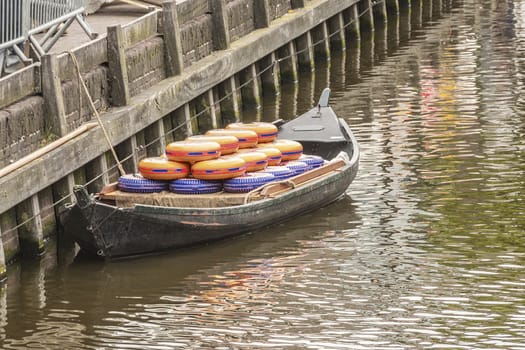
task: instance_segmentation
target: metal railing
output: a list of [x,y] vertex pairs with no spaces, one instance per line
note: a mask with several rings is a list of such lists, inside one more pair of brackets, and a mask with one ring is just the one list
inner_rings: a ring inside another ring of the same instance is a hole
[[[83,16],[86,0],[0,0],[0,77],[4,69],[7,55],[18,57],[24,63],[32,62],[26,56],[20,46],[23,42],[29,41],[38,59],[51,49],[51,48],[72,23],[76,20],[89,37],[93,39],[97,36],[91,30]],[[45,31],[45,35],[38,39],[35,35]]]

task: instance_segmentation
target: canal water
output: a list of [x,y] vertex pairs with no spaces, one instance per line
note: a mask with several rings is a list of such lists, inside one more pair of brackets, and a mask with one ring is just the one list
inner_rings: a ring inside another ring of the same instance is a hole
[[[307,110],[327,84],[333,90],[332,108],[349,122],[359,141],[362,153],[359,174],[344,198],[312,214],[240,238],[166,254],[106,264],[87,259],[61,247],[38,261],[25,261],[9,267],[9,277],[0,296],[0,349],[163,349],[186,348],[219,349],[420,349],[424,348],[469,349],[525,349],[525,204],[525,93],[525,2],[516,0],[466,0],[439,16],[419,22],[414,14],[402,14],[399,22],[377,27],[373,36],[363,35],[360,46],[349,45],[345,53],[333,52],[329,64],[317,63],[315,75],[301,73],[298,84],[286,84],[279,99],[265,98],[262,119],[271,119]],[[413,17],[411,26],[405,25],[407,16]]]

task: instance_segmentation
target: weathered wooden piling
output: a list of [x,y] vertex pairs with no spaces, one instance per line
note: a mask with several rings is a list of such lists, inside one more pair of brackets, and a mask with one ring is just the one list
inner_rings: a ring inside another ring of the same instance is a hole
[[162,119],[145,128],[144,130],[145,144],[147,145],[146,150],[147,156],[158,156],[165,152],[166,144],[164,136],[165,132],[163,120]]
[[330,40],[329,39],[331,50],[338,51],[346,50],[346,37],[345,24],[343,16],[343,13],[340,13],[328,20],[328,29]]
[[388,16],[394,16],[399,14],[400,7],[399,2],[398,0],[386,0],[385,3],[387,10]]
[[442,10],[443,4],[442,0],[432,0],[433,4],[432,5],[432,15],[433,19],[437,19],[441,17],[442,15]]
[[374,31],[375,26],[374,17],[373,11],[372,0],[363,0],[358,3],[358,7],[360,26],[361,31]]
[[262,93],[265,94],[280,95],[280,75],[279,66],[275,52],[270,53],[272,54],[266,56],[259,61],[259,65],[258,69],[261,73],[261,77]]
[[423,9],[422,0],[411,0],[411,17],[410,15],[411,21],[412,29],[417,29],[421,27],[423,22]]
[[347,9],[343,12],[343,16],[345,25],[347,44],[353,47],[359,44],[361,39],[360,26],[360,22],[358,5],[354,5]]
[[243,108],[250,108],[248,107],[260,108],[261,104],[261,91],[260,80],[257,72],[257,68],[255,64],[253,64],[243,70],[239,73],[239,77],[241,86],[241,92]]
[[386,23],[388,19],[387,14],[387,5],[386,1],[379,1],[374,4],[373,7],[374,22],[377,23],[381,22]]
[[[2,282],[6,279],[7,275],[6,261],[5,256],[4,250],[3,241],[1,238],[0,241],[0,282]],[[0,225],[0,238],[2,237],[2,229]]]
[[[92,184],[87,188],[91,193],[95,193],[101,190],[105,185],[109,184],[108,166],[107,161],[105,154],[95,158],[90,162],[86,164],[86,175],[89,181],[94,180]],[[65,179],[61,180],[66,183],[57,189],[57,193],[60,197],[57,196],[57,198],[61,198],[72,190],[74,183],[74,179],[72,175],[68,175]],[[74,197],[70,199],[74,201]]]
[[40,255],[44,249],[44,237],[41,217],[40,216],[40,206],[37,193],[28,199],[19,204],[16,208],[16,212],[17,222],[22,225],[18,229],[20,249],[23,254],[27,256],[33,256]]
[[297,52],[297,62],[299,71],[306,72],[311,72],[315,71],[315,66],[314,49],[312,40],[312,36],[310,31],[309,31],[299,37],[295,40],[295,44]]
[[329,35],[327,23],[323,22],[312,30],[312,37],[314,48],[314,55],[316,61],[329,61],[331,56]]
[[433,2],[432,0],[426,1],[420,0],[422,5],[422,21],[424,22],[432,20],[433,10]]
[[126,140],[115,147],[116,154],[121,162],[124,169],[127,173],[133,173],[137,169],[138,161],[137,153],[136,152],[138,144],[137,143],[136,135],[133,135]]
[[240,110],[239,99],[237,89],[237,85],[234,77],[231,77],[219,85],[219,95],[221,100],[220,104],[222,113],[222,126],[229,124],[227,123],[238,122],[240,119]]
[[283,46],[278,50],[278,54],[279,60],[281,81],[286,82],[297,82],[298,80],[297,58],[295,44],[292,40],[289,43]]

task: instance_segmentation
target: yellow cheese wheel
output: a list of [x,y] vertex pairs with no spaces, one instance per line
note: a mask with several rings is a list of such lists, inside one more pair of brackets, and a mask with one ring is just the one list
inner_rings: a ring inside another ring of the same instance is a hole
[[228,135],[218,135],[214,136],[210,135],[195,135],[187,137],[185,141],[192,142],[201,142],[210,141],[219,143],[221,147],[220,152],[221,150],[221,155],[231,154],[236,152],[239,148],[239,141],[236,136]]
[[246,171],[246,162],[241,158],[234,156],[223,156],[217,159],[202,161],[193,164],[191,168],[191,173],[194,178],[208,180],[228,179],[244,175]]
[[236,156],[243,159],[246,163],[246,172],[253,172],[265,169],[268,164],[268,158],[265,153],[256,151],[250,152],[241,152],[236,154]]
[[276,148],[280,150],[282,154],[282,161],[296,160],[302,155],[303,151],[303,147],[299,142],[290,140],[279,139],[271,143],[266,143],[258,144],[256,148]]
[[206,135],[217,136],[219,135],[224,136],[224,135],[235,136],[239,141],[239,148],[251,148],[255,146],[258,141],[258,137],[256,131],[246,130],[224,129],[213,129],[206,132]]
[[251,130],[256,132],[258,136],[258,143],[263,143],[270,142],[274,141],[277,137],[278,132],[278,128],[273,124],[265,122],[253,122],[251,123],[232,123],[226,126],[226,129],[243,130]]
[[166,155],[169,160],[187,162],[193,163],[194,162],[218,158],[220,155],[220,143],[208,141],[204,142],[197,142],[179,141],[177,142],[173,142],[167,145],[166,150]]
[[159,157],[152,157],[143,159],[139,162],[138,169],[140,173],[144,178],[156,180],[173,180],[186,177],[189,175],[190,168],[188,164],[186,163],[171,161],[165,158]]

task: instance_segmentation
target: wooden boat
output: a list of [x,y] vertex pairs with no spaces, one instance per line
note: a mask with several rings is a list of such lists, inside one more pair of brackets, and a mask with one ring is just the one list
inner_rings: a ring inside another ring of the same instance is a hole
[[330,90],[325,88],[317,106],[304,114],[288,122],[278,122],[279,138],[295,140],[302,143],[305,153],[320,156],[329,161],[325,165],[280,182],[268,184],[247,194],[230,193],[187,195],[163,192],[152,194],[123,193],[117,190],[116,185],[108,186],[98,194],[89,195],[84,186],[75,186],[76,203],[69,207],[62,221],[66,233],[71,235],[85,252],[107,258],[113,258],[150,253],[212,241],[248,232],[289,219],[329,204],[345,193],[358,171],[359,149],[357,142],[346,122],[336,116],[329,104]]

